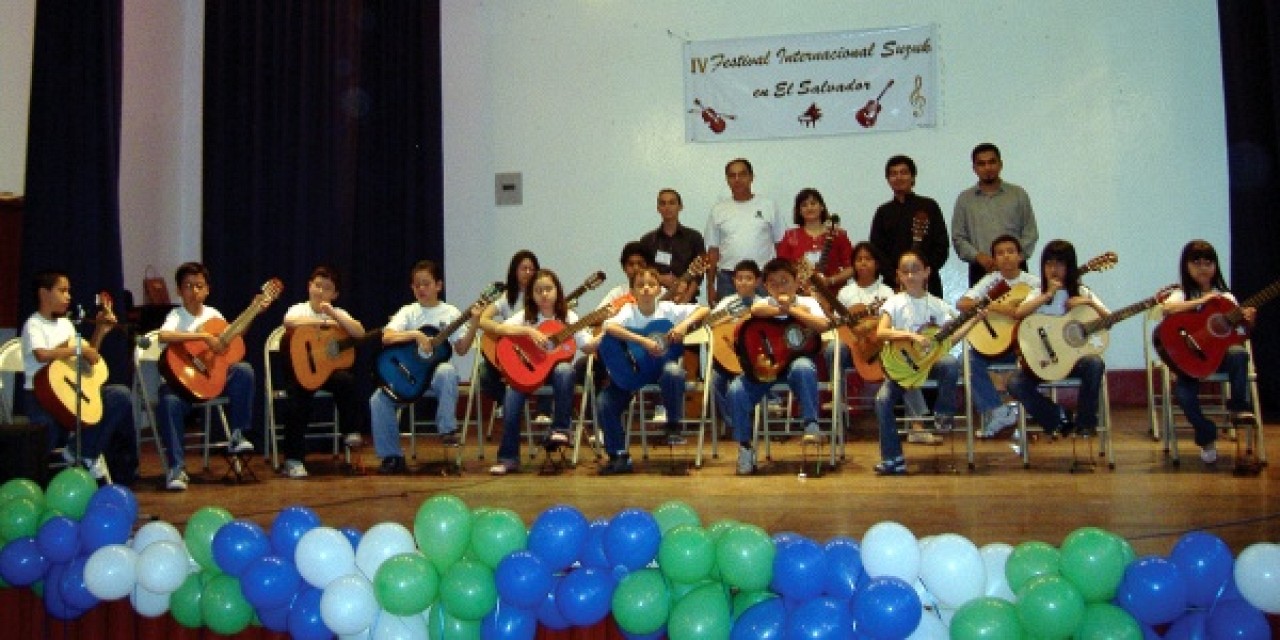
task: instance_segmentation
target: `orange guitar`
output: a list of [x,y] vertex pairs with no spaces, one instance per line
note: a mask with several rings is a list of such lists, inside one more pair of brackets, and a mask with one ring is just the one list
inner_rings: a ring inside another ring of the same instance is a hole
[[382,329],[370,331],[358,338],[353,338],[341,326],[334,324],[304,324],[287,329],[282,339],[281,351],[288,353],[292,371],[297,382],[305,389],[313,391],[322,387],[334,371],[351,368],[355,362],[356,352],[355,347],[364,342],[381,339]]
[[624,306],[635,301],[632,295],[626,294],[597,310],[582,317],[576,322],[567,326],[558,320],[551,319],[543,321],[537,330],[552,341],[549,349],[543,349],[530,338],[524,335],[500,337],[497,344],[498,363],[505,378],[510,386],[524,393],[531,393],[541,387],[558,363],[571,360],[578,346],[571,336],[584,328],[598,324],[621,311]]
[[[101,390],[107,380],[109,373],[105,360],[100,357],[96,363],[90,364],[86,359],[81,359],[79,377],[77,382],[77,364],[75,356],[54,360],[37,372],[34,382],[35,395],[41,407],[51,414],[59,424],[68,429],[75,429],[78,405],[81,424],[85,427],[97,426],[103,416]],[[99,304],[108,314],[114,305],[110,294],[104,291],[98,294]],[[72,346],[73,342],[69,341],[61,347]]]
[[283,290],[283,283],[277,278],[273,278],[262,285],[262,292],[254,297],[253,302],[230,324],[219,318],[206,321],[198,330],[206,333],[217,334],[219,342],[223,348],[219,353],[202,340],[190,340],[168,344],[160,361],[159,369],[165,380],[171,387],[195,401],[205,401],[218,397],[225,387],[230,366],[243,359],[245,350],[242,334],[261,311],[278,297]]
[[836,331],[840,341],[850,349],[852,363],[862,379],[869,382],[882,381],[884,374],[879,359],[883,342],[874,337],[880,307],[884,300],[878,298],[870,305],[863,305],[855,311],[845,308],[823,280],[811,275],[810,282],[812,289],[825,308],[830,309],[839,321]]
[[[588,291],[598,288],[606,280],[606,274],[602,271],[596,271],[585,279],[583,283],[566,295],[566,304],[570,310],[576,307],[577,299]],[[496,354],[496,348],[499,336],[488,332],[481,334],[480,350],[484,358],[495,368],[501,371],[501,366]]]

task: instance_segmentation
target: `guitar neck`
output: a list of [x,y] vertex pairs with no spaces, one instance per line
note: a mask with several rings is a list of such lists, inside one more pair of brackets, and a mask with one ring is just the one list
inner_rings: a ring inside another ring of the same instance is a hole
[[989,297],[981,300],[977,303],[968,311],[960,313],[937,332],[933,337],[936,341],[940,343],[950,338],[955,332],[984,308],[990,304],[991,300]]
[[248,327],[262,310],[261,300],[261,296],[255,296],[252,303],[231,323],[227,327],[219,336],[219,340],[225,344],[229,343],[242,334]]
[[1238,324],[1242,319],[1243,315],[1242,308],[1258,308],[1265,304],[1280,294],[1280,279],[1252,296],[1243,301],[1240,305],[1229,314],[1232,324]]
[[459,317],[455,319],[442,328],[440,332],[430,340],[430,345],[432,349],[439,347],[443,343],[462,326],[470,320],[470,315],[467,313],[462,313]]
[[566,326],[549,337],[555,345],[561,344],[568,338],[582,329],[598,324],[611,316],[614,312],[611,307],[607,306],[596,310],[582,317],[576,322]]
[[1158,298],[1154,296],[1140,301],[1084,324],[1086,334],[1091,334],[1103,329],[1108,329],[1115,324],[1144,311],[1158,303]]

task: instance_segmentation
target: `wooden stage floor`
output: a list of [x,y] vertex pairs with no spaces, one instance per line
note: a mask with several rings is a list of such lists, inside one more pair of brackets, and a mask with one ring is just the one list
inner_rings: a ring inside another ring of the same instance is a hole
[[[376,474],[377,461],[370,445],[358,452],[370,475],[348,474],[325,453],[313,453],[307,462],[312,477],[297,481],[275,475],[259,455],[250,463],[260,480],[234,486],[220,481],[228,465],[215,456],[208,474],[194,474],[191,488],[183,494],[162,491],[162,467],[150,444],[144,445],[141,479],[135,487],[142,513],[180,526],[199,507],[215,505],[267,527],[281,507],[298,504],[313,508],[327,525],[365,528],[390,520],[412,527],[413,516],[424,499],[441,492],[458,496],[471,506],[512,508],[529,524],[544,508],[563,502],[577,507],[589,518],[606,518],[624,507],[652,508],[675,498],[692,505],[707,523],[727,518],[760,525],[771,533],[794,531],[820,539],[842,534],[860,538],[871,524],[885,520],[901,521],[919,537],[953,531],[978,543],[1042,540],[1058,546],[1066,534],[1081,526],[1099,526],[1128,538],[1139,553],[1166,554],[1183,531],[1205,528],[1222,537],[1236,553],[1252,542],[1280,540],[1280,469],[1275,464],[1247,477],[1234,474],[1235,443],[1219,441],[1222,457],[1215,468],[1202,465],[1188,433],[1181,439],[1182,465],[1171,466],[1161,444],[1149,439],[1145,409],[1114,409],[1116,468],[1071,473],[1072,441],[1032,443],[1030,469],[1024,469],[1006,439],[977,442],[976,469],[967,470],[963,437],[957,437],[954,456],[949,446],[904,445],[911,474],[905,477],[875,477],[870,468],[879,459],[873,422],[868,416],[855,418],[844,464],[820,477],[799,477],[800,444],[774,444],[774,463],[757,476],[734,476],[734,445],[721,446],[721,456],[684,475],[670,475],[670,469],[691,467],[694,445],[653,451],[646,462],[636,444],[636,474],[599,478],[596,463],[586,454],[581,465],[552,476],[537,473],[542,459],[527,462],[521,473],[504,477],[488,476],[497,440],[486,446],[486,460],[476,460],[473,444],[466,449],[463,475],[441,476],[446,453],[433,438],[421,443],[414,475],[385,477]],[[1268,458],[1280,464],[1280,434],[1273,423],[1267,430]],[[188,470],[199,469],[198,455],[188,452]]]

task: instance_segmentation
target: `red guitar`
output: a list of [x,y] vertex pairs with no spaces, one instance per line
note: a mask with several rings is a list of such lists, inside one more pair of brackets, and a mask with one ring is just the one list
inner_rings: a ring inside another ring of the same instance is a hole
[[283,283],[277,278],[273,278],[262,285],[262,292],[254,297],[253,302],[230,324],[219,318],[209,320],[196,330],[216,335],[223,348],[219,353],[202,340],[190,340],[169,344],[165,349],[159,368],[166,382],[173,388],[195,401],[205,401],[218,397],[225,387],[230,366],[244,359],[245,347],[242,335],[260,311],[276,299],[283,290]]
[[621,311],[624,306],[634,302],[634,297],[627,293],[597,310],[582,317],[576,322],[567,326],[558,320],[551,319],[543,321],[537,329],[551,340],[551,346],[545,350],[525,335],[499,337],[496,347],[497,363],[510,386],[526,394],[536,391],[546,380],[557,363],[571,360],[577,348],[572,336],[583,328],[596,325]]
[[[602,271],[596,271],[585,279],[581,284],[565,296],[566,302],[569,309],[575,309],[579,297],[588,291],[596,289],[606,280],[606,274]],[[497,359],[496,352],[498,337],[494,334],[487,332],[481,335],[480,350],[485,360],[500,371],[500,364]]]
[[1160,357],[1179,375],[1202,379],[1217,371],[1229,347],[1241,344],[1248,338],[1249,329],[1242,321],[1242,307],[1258,308],[1280,293],[1280,281],[1276,281],[1238,306],[1224,297],[1213,298],[1196,310],[1168,315],[1153,331],[1153,343]]
[[882,108],[881,101],[888,89],[893,86],[895,80],[891,79],[886,86],[874,100],[868,101],[866,105],[856,113],[856,118],[860,125],[866,128],[874,127]]

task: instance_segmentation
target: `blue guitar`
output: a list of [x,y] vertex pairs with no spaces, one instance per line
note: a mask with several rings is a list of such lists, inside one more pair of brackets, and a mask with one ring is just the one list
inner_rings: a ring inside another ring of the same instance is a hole
[[[631,331],[656,343],[664,349],[662,356],[654,356],[638,343],[621,339],[607,334],[601,339],[597,353],[609,373],[610,382],[627,391],[636,391],[647,385],[656,383],[666,363],[678,359],[683,351],[683,344],[679,342],[668,344],[667,335],[674,325],[670,320],[660,319],[651,322],[642,329]],[[703,325],[713,325],[725,319],[739,315],[747,309],[740,301],[735,301],[724,309],[709,315],[696,326],[690,328],[690,333]]]
[[[423,395],[429,387],[436,368],[452,357],[453,349],[448,342],[449,337],[470,320],[471,314],[465,310],[457,319],[442,328],[424,326],[417,329],[430,338],[429,347],[424,355],[419,349],[416,340],[384,347],[377,357],[374,370],[382,389],[396,402],[406,403],[415,401]],[[482,294],[475,304],[488,305],[502,295],[506,288],[505,283],[495,282]]]

